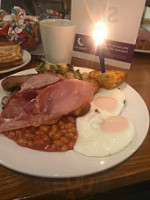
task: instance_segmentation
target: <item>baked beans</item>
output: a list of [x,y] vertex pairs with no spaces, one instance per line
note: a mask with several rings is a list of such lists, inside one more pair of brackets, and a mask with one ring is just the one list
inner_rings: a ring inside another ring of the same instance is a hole
[[58,120],[56,124],[50,125],[42,125],[38,127],[32,127],[15,130],[4,132],[3,134],[7,137],[13,140],[18,144],[24,147],[27,147],[32,149],[45,151],[52,152],[62,152],[70,150],[72,150],[76,141],[77,137],[76,122],[76,118],[71,116],[65,116]]

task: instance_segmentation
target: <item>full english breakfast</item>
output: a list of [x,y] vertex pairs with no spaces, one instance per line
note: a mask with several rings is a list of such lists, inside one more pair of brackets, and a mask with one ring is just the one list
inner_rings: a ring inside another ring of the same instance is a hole
[[56,64],[45,62],[36,69],[37,73],[18,76],[11,76],[4,79],[1,83],[1,85],[4,90],[14,92],[3,101],[4,107],[0,116],[0,129],[2,134],[15,141],[19,145],[33,149],[52,152],[63,152],[69,150],[73,150],[86,156],[107,156],[116,153],[120,151],[130,144],[134,135],[134,126],[127,118],[121,115],[121,112],[124,107],[126,98],[121,90],[117,88],[117,87],[126,80],[127,74],[126,70],[115,69],[117,70],[107,70],[105,75],[101,74],[101,72],[94,70],[90,72],[80,72],[80,69],[75,69],[73,66],[62,63]]

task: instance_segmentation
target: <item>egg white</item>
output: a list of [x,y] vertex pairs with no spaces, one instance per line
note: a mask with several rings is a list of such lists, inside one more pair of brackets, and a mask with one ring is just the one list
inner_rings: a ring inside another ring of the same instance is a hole
[[[91,111],[98,110],[101,114],[101,115],[105,116],[114,115],[119,115],[121,112],[125,104],[125,99],[126,99],[124,94],[120,89],[116,88],[109,90],[102,88],[101,88],[98,93],[94,96],[93,101],[91,103]],[[100,103],[102,99],[107,100],[109,100],[105,103],[105,107],[108,108],[109,108],[110,105],[109,104],[110,102],[108,101],[111,101],[113,105],[112,104],[113,108],[112,110],[106,109],[102,107],[99,107],[95,102],[96,99],[99,99]]]
[[91,112],[86,115],[82,117],[77,118],[77,125],[78,137],[76,143],[74,147],[74,150],[79,153],[86,156],[91,156],[100,157],[109,156],[118,153],[129,145],[133,139],[134,135],[134,127],[132,123],[127,118],[128,122],[128,128],[118,133],[116,133],[106,132],[102,130],[100,125],[103,121],[104,119],[100,113],[96,112]]

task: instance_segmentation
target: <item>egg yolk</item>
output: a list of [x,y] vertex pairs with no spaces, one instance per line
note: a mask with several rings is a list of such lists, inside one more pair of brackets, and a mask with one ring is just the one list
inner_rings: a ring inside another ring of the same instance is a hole
[[129,124],[129,123],[126,117],[122,116],[112,116],[104,120],[101,124],[101,129],[106,132],[113,133],[117,133],[123,131],[128,128]]
[[101,97],[94,99],[94,103],[97,107],[106,111],[111,112],[117,107],[117,103],[116,99],[109,97]]

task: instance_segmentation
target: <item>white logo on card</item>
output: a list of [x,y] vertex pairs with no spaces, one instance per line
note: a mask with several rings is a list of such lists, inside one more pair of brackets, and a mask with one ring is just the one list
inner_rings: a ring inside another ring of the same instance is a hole
[[80,46],[84,46],[84,41],[80,36],[77,41],[78,45]]

